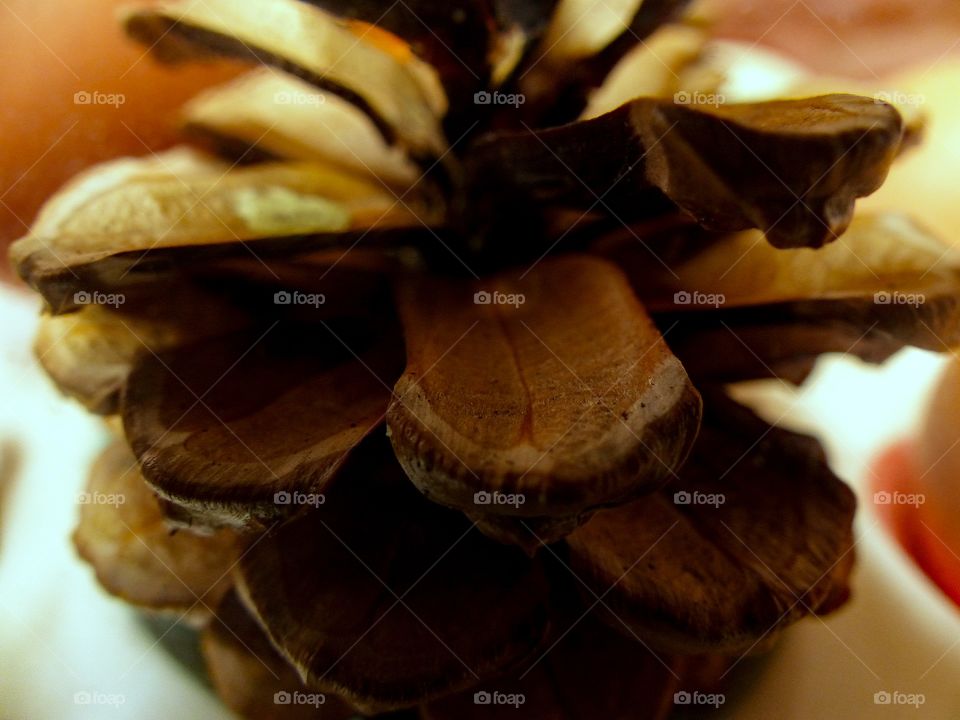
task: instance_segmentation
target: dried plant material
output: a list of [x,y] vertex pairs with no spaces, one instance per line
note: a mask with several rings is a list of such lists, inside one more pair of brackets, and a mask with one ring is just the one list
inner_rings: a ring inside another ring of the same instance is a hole
[[[253,526],[306,510],[304,506],[320,504],[329,482],[359,441],[381,423],[389,401],[391,384],[399,373],[399,360],[389,344],[369,346],[363,356],[355,356],[341,345],[334,330],[318,325],[294,328],[273,325],[246,333],[181,347],[156,355],[142,356],[131,374],[123,401],[124,431],[149,483],[159,494],[185,508],[201,522]],[[356,333],[348,335],[350,347],[357,346]]]
[[[957,336],[957,258],[902,218],[850,223],[855,201],[879,186],[894,158],[918,136],[916,119],[874,96],[832,95],[766,102],[777,87],[795,97],[819,83],[754,52],[733,59],[698,30],[674,24],[686,0],[494,0],[454,5],[418,0],[386,5],[376,0],[159,0],[123,14],[127,31],[168,61],[231,55],[268,66],[197,98],[185,111],[187,128],[227,161],[180,148],[159,157],[113,163],[83,175],[51,200],[13,254],[19,272],[63,318],[45,320],[38,348],[58,385],[112,419],[133,451],[153,516],[190,529],[230,526],[260,533],[232,573],[236,588],[203,640],[216,687],[233,708],[250,717],[332,716],[393,711],[436,718],[496,715],[504,706],[471,702],[474,694],[515,689],[526,697],[521,715],[548,720],[661,717],[672,708],[672,692],[711,687],[734,654],[767,650],[789,622],[842,605],[850,591],[853,497],[829,470],[817,442],[770,426],[720,394],[714,382],[765,375],[799,380],[819,354],[840,348],[876,359],[903,345]],[[330,697],[321,707],[269,701],[283,691]],[[208,558],[192,545],[176,551],[184,567],[207,567]],[[700,438],[701,399],[690,377],[712,389]],[[741,82],[749,72],[770,82],[749,97]]]
[[587,517],[589,513],[557,517],[542,516],[534,517],[511,516],[495,512],[484,512],[481,504],[473,511],[466,511],[467,515],[485,535],[501,543],[517,545],[532,557],[545,545],[559,541],[575,530]]
[[[395,198],[379,184],[351,177],[323,165],[308,163],[275,163],[223,170],[218,161],[202,171],[179,172],[174,166],[168,171],[164,155],[143,159],[123,159],[91,171],[66,186],[52,202],[69,206],[69,212],[43,213],[29,235],[18,243],[31,249],[49,244],[52,250],[67,253],[92,253],[122,247],[126,250],[242,241],[260,238],[340,231],[377,224],[390,225]],[[26,247],[13,251],[15,259],[28,251]]]
[[544,57],[548,63],[555,63],[559,60],[567,62],[594,55],[627,29],[644,0],[616,0],[612,2],[603,2],[599,0],[560,0],[551,18],[550,24],[542,41]]
[[31,229],[34,234],[45,237],[56,235],[61,228],[70,226],[74,222],[73,215],[93,199],[103,194],[118,190],[128,183],[168,178],[174,176],[202,176],[206,174],[226,172],[231,165],[221,159],[182,145],[148,157],[132,158],[118,158],[88,169],[76,175],[45,201]]
[[530,97],[534,106],[543,108],[550,124],[573,120],[582,111],[593,88],[600,86],[623,56],[663,25],[680,17],[690,0],[618,0],[614,2],[597,2],[593,0],[562,0],[553,15],[547,34],[520,76],[520,86]]
[[[385,4],[379,0],[305,0],[338,17],[355,35],[404,61],[412,54],[439,78],[453,115],[458,115],[463,108],[471,102],[474,92],[487,86],[490,77],[489,48],[505,30],[500,26],[498,14],[503,5],[521,4],[530,5],[528,12],[538,14],[546,12],[536,7],[545,1],[516,3],[512,0],[496,2],[447,4],[429,0],[406,0],[402,2]],[[437,94],[431,77],[425,81],[428,97]],[[449,115],[445,119],[449,125]]]
[[[216,286],[236,310],[246,313],[249,325],[255,321],[262,324],[277,321],[313,326],[322,321],[355,322],[358,328],[384,324],[385,319],[393,319],[390,278],[417,263],[416,250],[397,241],[393,246],[370,250],[358,247],[282,254],[275,257],[222,259],[205,265],[193,277],[199,284]],[[379,240],[369,235],[360,242]],[[394,240],[403,241],[399,235]],[[404,257],[409,252],[413,258]]]
[[901,149],[919,140],[924,128],[925,114],[921,103],[916,102],[918,96],[904,88],[895,89],[878,80],[872,84],[847,78],[812,74],[806,67],[768,48],[759,45],[713,39],[704,44],[698,57],[678,70],[674,91],[681,102],[741,103],[804,98],[836,93],[851,93],[874,98],[876,102],[890,104],[901,114],[904,126],[904,138]]
[[128,12],[124,20],[126,31],[167,61],[211,54],[219,54],[255,60],[287,69],[319,87],[331,89],[371,114],[389,138],[396,137],[416,155],[439,157],[447,147],[439,122],[447,108],[447,100],[435,70],[408,51],[403,41],[388,44],[377,41],[389,33],[368,27],[355,31],[334,16],[299,0],[249,0],[241,4],[224,0],[207,0],[203,3],[173,0],[151,4]]
[[227,594],[216,610],[216,616],[201,634],[201,649],[212,683],[225,704],[240,716],[250,720],[347,720],[356,716],[356,711],[334,695],[313,692],[303,685],[291,666],[279,655],[261,629],[236,597],[234,592]]
[[882,182],[901,145],[902,121],[894,108],[869,98],[846,95],[830,95],[807,99],[750,104],[707,106],[674,104],[672,100],[638,99],[595,119],[540,131],[494,133],[477,142],[468,169],[474,187],[495,187],[504,199],[519,194],[536,202],[563,203],[602,209],[630,222],[658,190],[704,227],[717,230],[761,229],[776,247],[818,247],[839,237],[851,221],[855,200],[874,191]]
[[63,393],[78,400],[90,411],[99,414],[111,414],[117,412],[120,391],[137,355],[144,350],[144,343],[151,347],[162,348],[173,333],[150,327],[141,327],[132,332],[125,326],[123,317],[98,306],[91,306],[79,312],[60,316],[45,316],[41,319],[34,346],[38,360]]
[[[21,267],[21,272],[44,298],[52,315],[76,311],[85,305],[84,298],[95,298],[98,302],[123,295],[122,308],[156,305],[170,288],[200,282],[220,291],[194,307],[190,302],[169,306],[167,311],[183,320],[185,310],[227,303],[230,322],[223,325],[230,329],[235,312],[249,312],[253,303],[261,312],[276,290],[285,292],[285,277],[298,284],[305,273],[312,277],[304,286],[317,288],[318,292],[330,292],[330,298],[310,318],[363,314],[368,308],[361,304],[382,293],[385,274],[420,265],[419,251],[434,237],[429,229],[421,228],[373,229],[282,238],[266,238],[244,242],[162,248],[91,255],[87,254],[59,257],[47,252],[31,255]],[[371,252],[379,254],[378,262],[365,263]]]
[[[666,720],[677,708],[675,693],[713,693],[718,691],[719,681],[730,664],[730,659],[718,656],[678,656],[654,653],[633,638],[622,636],[602,626],[591,617],[576,624],[534,663],[498,681],[482,684],[473,690],[428,704],[421,712],[422,720],[506,720],[521,715],[526,720]],[[494,691],[498,694],[498,702],[491,701]]]
[[699,55],[680,69],[675,80],[675,92],[685,92],[689,101],[737,102],[760,102],[791,97],[805,97],[841,92],[852,92],[849,86],[860,87],[856,80],[839,88],[825,86],[821,92],[814,92],[803,95],[791,94],[790,89],[813,77],[801,64],[761,44],[738,43],[711,37],[702,45]]
[[552,14],[557,4],[557,0],[493,0],[492,5],[493,15],[498,29],[490,43],[487,57],[490,70],[490,84],[494,87],[501,86],[512,77],[526,54],[546,30],[550,23]]
[[[907,344],[937,351],[960,340],[960,253],[902,214],[864,213],[855,218],[846,234],[836,242],[815,252],[805,249],[776,250],[763,241],[762,233],[752,231],[702,239],[702,248],[665,270],[637,243],[626,242],[609,254],[626,272],[639,296],[664,326],[672,327],[668,341],[696,377],[729,380],[768,375],[778,366],[793,379],[802,378],[816,356],[825,352],[850,352],[870,361],[880,361]],[[718,349],[708,357],[696,357],[705,342]]]
[[815,75],[802,65],[764,46],[711,38],[702,27],[675,23],[662,26],[642,44],[636,46],[621,58],[606,77],[602,85],[591,93],[581,119],[596,117],[638,97],[672,97],[676,103],[711,105],[764,102],[778,100],[806,98],[836,93],[851,93],[868,97],[895,106],[903,121],[904,135],[901,150],[918,141],[924,129],[925,119],[922,96],[908,90],[908,84],[897,90],[877,80],[873,85],[843,77]]
[[241,143],[245,147],[256,147],[276,157],[323,163],[363,176],[371,176],[398,188],[410,187],[420,177],[416,165],[397,147],[388,145],[367,115],[333,93],[319,93],[316,87],[278,69],[260,68],[226,84],[209,90],[189,102],[182,111],[188,131],[199,131]]
[[188,150],[177,150],[147,159],[124,159],[102,165],[77,177],[47,203],[29,234],[12,245],[10,255],[21,277],[44,295],[54,314],[76,308],[75,292],[124,292],[141,282],[156,283],[159,274],[183,273],[206,259],[222,257],[258,258],[332,246],[347,249],[365,238],[365,246],[400,246],[404,235],[426,232],[421,223],[436,219],[435,212],[421,208],[415,198],[403,205],[379,182],[363,180],[314,164],[282,163],[231,169]]
[[136,461],[125,444],[116,441],[102,453],[92,469],[86,492],[80,496],[80,520],[72,538],[78,552],[94,569],[101,585],[109,592],[137,605],[152,609],[185,612],[196,618],[206,618],[232,584],[230,570],[239,555],[239,540],[230,530],[222,530],[210,535],[200,535],[185,531],[173,532],[167,524],[157,499],[138,472]]
[[[673,295],[686,289],[723,294],[723,308],[740,307],[808,300],[871,299],[877,292],[942,294],[955,291],[960,283],[960,252],[931,234],[921,225],[900,213],[864,213],[857,217],[841,240],[815,252],[803,249],[777,250],[763,243],[762,233],[751,231],[723,236],[704,243],[703,249],[688,260],[673,267],[674,274],[664,272],[638,280],[638,290],[651,309],[698,309],[695,304],[675,299]],[[632,269],[642,272],[639,257]]]
[[618,502],[659,485],[681,464],[694,437],[699,413],[699,398],[618,270],[607,262],[583,256],[545,260],[529,271],[507,272],[475,283],[411,282],[400,288],[398,302],[407,344],[407,369],[397,384],[387,421],[396,454],[413,483],[432,500],[468,511],[524,517],[569,517],[606,503]]
[[748,410],[718,395],[706,398],[704,423],[690,458],[677,480],[663,491],[618,508],[600,511],[567,539],[573,569],[597,595],[603,594],[614,617],[608,619],[616,630],[623,623],[657,647],[679,652],[740,653],[751,649],[788,624],[811,613],[834,607],[845,597],[853,547],[851,523],[856,504],[853,494],[830,470],[818,441],[767,425]]
[[625,103],[640,97],[669,97],[679,90],[679,81],[684,67],[699,58],[707,41],[707,34],[703,29],[681,24],[668,24],[660,28],[643,43],[638,45],[620,59],[604,80],[603,84],[590,93],[587,105],[580,116],[581,120],[594,118],[616,109]]
[[925,64],[909,69],[891,80],[888,95],[898,96],[892,88],[903,88],[902,99],[916,103],[921,111],[931,119],[920,146],[905,156],[895,165],[883,187],[868,200],[865,207],[877,211],[894,211],[908,213],[921,220],[945,240],[957,245],[960,234],[960,204],[955,200],[960,164],[960,134],[956,130],[960,125],[960,97],[957,92],[960,82],[960,58],[945,57],[932,66]]
[[[805,381],[822,355],[826,353],[846,353],[872,363],[881,363],[905,346],[902,339],[877,327],[863,326],[863,317],[842,318],[816,317],[806,320],[785,315],[764,317],[759,313],[743,322],[736,322],[730,315],[721,313],[714,322],[677,322],[673,315],[663,317],[665,325],[672,328],[668,334],[670,348],[683,363],[694,382],[726,383],[765,378],[775,378],[799,385]],[[708,343],[711,353],[703,353],[702,349]]]
[[[272,639],[311,687],[336,692],[367,712],[410,706],[472,685],[532,657],[549,630],[546,577],[539,562],[525,557],[519,550],[490,543],[458,514],[433,506],[410,488],[383,440],[367,445],[358,466],[347,468],[323,507],[268,534],[241,560],[237,581],[242,595]],[[474,632],[482,617],[483,633]]]
[[61,315],[46,315],[41,318],[34,344],[34,351],[41,365],[63,393],[78,400],[92,412],[106,415],[118,412],[119,394],[135,361],[140,354],[161,352],[178,345],[239,330],[253,323],[253,316],[227,294],[216,294],[181,279],[137,296],[112,295],[117,304],[109,306],[96,303],[112,296],[80,290],[70,299],[81,308],[78,312]]

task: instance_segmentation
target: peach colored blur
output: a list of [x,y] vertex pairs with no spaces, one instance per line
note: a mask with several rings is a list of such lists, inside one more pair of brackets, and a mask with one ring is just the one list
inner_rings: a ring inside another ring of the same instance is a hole
[[[95,162],[122,155],[139,155],[171,145],[176,139],[175,109],[202,87],[228,78],[237,71],[224,63],[189,64],[179,68],[163,68],[123,36],[115,17],[118,0],[4,0],[0,7],[0,139],[0,246],[25,233],[43,199],[74,174]],[[74,94],[79,91],[124,94],[125,102],[121,105],[74,105]]]
[[813,70],[827,74],[874,80],[896,73],[909,65],[925,63],[960,49],[960,3],[953,0],[782,0],[703,0],[702,6],[717,18],[716,34],[751,42],[758,41],[800,60]]

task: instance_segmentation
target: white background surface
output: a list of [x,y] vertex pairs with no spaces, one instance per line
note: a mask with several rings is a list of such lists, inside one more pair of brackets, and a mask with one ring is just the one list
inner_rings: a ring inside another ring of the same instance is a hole
[[[87,467],[107,436],[98,422],[74,403],[61,399],[34,364],[30,349],[39,304],[35,299],[0,285],[0,436],[13,438],[23,446],[23,463],[15,485],[0,507],[0,716],[1,720],[107,718],[146,720],[229,717],[228,712],[155,643],[127,607],[100,591],[90,570],[76,557],[69,540]],[[764,413],[774,419],[782,415],[806,428],[826,433],[828,453],[837,472],[858,489],[860,504],[854,599],[845,609],[823,620],[807,619],[796,626],[765,661],[744,663],[751,682],[748,693],[732,688],[727,705],[716,716],[754,719],[960,718],[960,613],[923,577],[877,524],[867,490],[860,490],[867,462],[885,442],[911,432],[941,358],[909,350],[878,370],[847,360],[831,359],[819,367],[809,387],[795,395],[780,385],[763,392]],[[876,691],[923,693],[926,702],[919,708],[874,705]],[[122,705],[77,705],[73,699],[78,691],[123,697]]]

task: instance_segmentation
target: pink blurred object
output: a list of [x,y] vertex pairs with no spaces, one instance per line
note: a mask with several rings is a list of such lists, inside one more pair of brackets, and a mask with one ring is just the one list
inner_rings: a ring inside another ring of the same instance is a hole
[[[935,515],[928,506],[937,499],[928,497],[928,487],[924,484],[917,442],[910,440],[901,440],[887,447],[874,461],[871,469],[872,485],[877,513],[888,530],[931,580],[955,603],[960,607],[960,559],[942,537]],[[955,527],[953,535],[960,529]]]

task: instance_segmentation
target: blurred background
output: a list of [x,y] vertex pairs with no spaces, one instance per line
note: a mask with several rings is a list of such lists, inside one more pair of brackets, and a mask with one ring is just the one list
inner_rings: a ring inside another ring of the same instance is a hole
[[[766,382],[742,386],[737,392],[771,418],[819,435],[837,472],[856,489],[860,499],[854,600],[835,616],[801,622],[768,658],[745,661],[742,679],[751,692],[734,687],[717,717],[760,718],[960,717],[960,536],[960,422],[960,370],[951,347],[941,355],[906,350],[878,368],[840,357],[825,358],[802,389]],[[0,618],[0,718],[213,718],[229,716],[186,665],[173,661],[166,647],[179,638],[179,630],[147,625],[132,610],[100,591],[89,568],[79,562],[69,541],[87,468],[108,437],[96,419],[59,395],[37,368],[30,348],[41,304],[2,263],[0,273]],[[114,19],[115,0],[0,0],[0,247],[26,232],[44,198],[82,168],[110,158],[158,151],[177,142],[177,108],[190,96],[239,72],[228,62],[163,68],[120,34]],[[746,48],[761,48],[818,73],[851,78],[866,86],[910,92],[928,118],[924,142],[896,164],[883,188],[857,207],[907,210],[948,241],[960,237],[960,2],[945,0],[701,0],[695,11],[714,20],[714,34]],[[874,694],[899,692],[923,697],[922,706],[877,706]],[[124,98],[116,104],[74,104],[74,94],[94,90]],[[918,493],[923,502],[892,507],[883,493]],[[112,705],[85,705],[84,692],[115,697]]]

